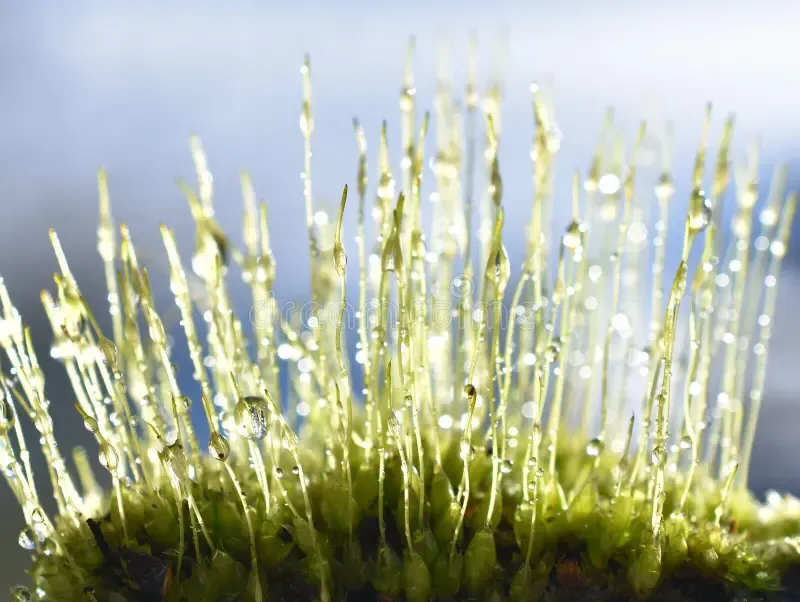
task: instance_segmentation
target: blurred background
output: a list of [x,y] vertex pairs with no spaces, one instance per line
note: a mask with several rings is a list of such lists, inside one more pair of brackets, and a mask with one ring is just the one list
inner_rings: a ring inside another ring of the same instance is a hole
[[[350,118],[358,116],[366,130],[373,160],[380,120],[389,119],[393,159],[400,157],[398,100],[408,35],[417,36],[416,82],[420,110],[431,109],[435,84],[435,42],[442,36],[449,40],[457,94],[463,87],[469,31],[479,34],[482,90],[489,81],[498,32],[509,33],[502,70],[504,100],[501,151],[507,222],[505,241],[515,267],[524,252],[523,222],[530,212],[531,79],[552,81],[558,119],[564,136],[558,161],[561,184],[555,219],[566,219],[569,172],[588,167],[606,106],[614,106],[619,123],[630,125],[631,138],[639,117],[674,121],[677,190],[670,227],[677,231],[685,213],[689,174],[707,101],[714,101],[711,147],[716,148],[724,115],[735,110],[737,117],[733,158],[739,160],[754,135],[761,135],[762,194],[773,170],[781,161],[789,161],[788,189],[800,189],[800,59],[793,34],[800,17],[800,4],[791,0],[634,2],[575,0],[556,2],[403,1],[277,2],[58,2],[0,3],[0,271],[33,336],[46,375],[57,436],[65,453],[79,442],[93,447],[74,410],[69,386],[60,366],[48,356],[51,332],[39,300],[40,289],[51,288],[56,263],[46,235],[49,227],[57,229],[83,294],[98,311],[106,306],[102,264],[96,252],[96,168],[107,167],[115,221],[127,223],[144,262],[155,272],[156,303],[165,310],[171,304],[158,225],[163,221],[175,229],[184,258],[191,252],[194,230],[187,205],[174,181],[179,177],[195,181],[187,141],[190,134],[201,135],[213,173],[218,219],[237,245],[241,243],[240,169],[250,169],[258,195],[269,202],[272,242],[278,266],[276,292],[280,301],[307,298],[309,278],[301,180],[302,144],[298,123],[301,101],[300,65],[305,51],[312,56],[315,122],[313,186],[318,204],[333,209],[344,183],[354,184],[357,157]],[[800,361],[800,326],[796,308],[800,293],[800,243],[795,239],[784,265],[764,404],[755,445],[751,487],[760,494],[770,487],[800,494],[800,473],[793,459],[800,453],[800,389],[795,370]],[[0,591],[25,580],[26,554],[16,543],[24,519],[5,483],[0,486]],[[668,274],[673,272],[678,248],[668,247]],[[44,460],[34,453],[40,476]]]

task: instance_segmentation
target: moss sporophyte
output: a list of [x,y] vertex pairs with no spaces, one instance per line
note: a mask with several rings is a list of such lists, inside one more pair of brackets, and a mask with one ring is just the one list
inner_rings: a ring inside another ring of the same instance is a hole
[[[800,558],[800,501],[772,492],[762,504],[747,491],[748,471],[762,392],[781,261],[785,254],[797,197],[785,195],[780,172],[755,221],[758,191],[756,154],[735,171],[735,212],[730,243],[724,248],[720,206],[729,189],[731,120],[726,121],[709,188],[704,187],[710,108],[697,152],[684,230],[667,233],[673,194],[668,132],[653,137],[643,123],[628,153],[609,116],[587,173],[572,180],[570,224],[564,232],[551,229],[555,167],[561,136],[547,93],[533,85],[533,196],[524,263],[514,271],[503,243],[504,199],[499,157],[501,112],[499,86],[478,94],[473,49],[465,98],[457,105],[444,67],[436,94],[431,236],[420,229],[428,114],[419,128],[411,66],[402,84],[400,180],[392,173],[386,124],[381,128],[375,177],[368,180],[366,132],[355,121],[356,195],[344,190],[336,223],[315,209],[311,183],[313,123],[309,61],[301,69],[304,94],[300,126],[305,145],[302,178],[311,265],[310,315],[283,315],[273,294],[276,268],[269,240],[266,204],[258,205],[250,178],[243,174],[244,250],[236,250],[214,220],[212,181],[199,139],[191,138],[198,185],[181,184],[197,228],[189,276],[171,229],[161,228],[170,264],[170,279],[211,439],[198,442],[190,415],[191,400],[180,389],[164,321],[154,306],[150,275],[140,265],[128,228],[112,223],[105,172],[99,173],[100,221],[97,245],[105,266],[112,333],[102,332],[78,285],[55,232],[49,235],[59,263],[55,297],[41,293],[55,337],[53,352],[63,363],[74,391],[48,390],[27,329],[0,279],[0,345],[6,354],[0,389],[0,465],[25,519],[18,543],[33,556],[32,587],[12,587],[12,600],[99,601],[346,600],[630,600],[799,599],[789,580]],[[88,444],[110,475],[110,492],[97,485],[84,450],[73,453],[76,482],[55,436],[49,401],[74,404],[90,434]],[[347,273],[342,215],[357,211],[358,305],[355,351],[343,347]],[[57,506],[55,517],[44,512],[20,424],[27,416],[38,431]],[[250,287],[259,319],[235,314],[226,279],[237,275]],[[683,240],[680,262],[671,283],[663,280],[667,235]],[[657,145],[660,166],[642,159]],[[486,186],[476,189],[474,175],[485,170]]]

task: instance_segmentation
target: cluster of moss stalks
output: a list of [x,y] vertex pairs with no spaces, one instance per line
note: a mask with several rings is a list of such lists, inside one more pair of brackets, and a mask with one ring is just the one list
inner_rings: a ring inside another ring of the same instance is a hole
[[[430,464],[424,489],[425,510],[419,523],[420,481],[414,471],[406,503],[400,457],[387,452],[383,498],[384,537],[380,530],[378,462],[363,462],[358,447],[352,449],[353,497],[340,474],[331,472],[310,480],[309,488],[317,545],[312,544],[309,522],[290,513],[288,504],[273,500],[268,509],[263,496],[247,496],[256,533],[258,566],[251,566],[246,522],[228,478],[211,459],[203,468],[204,474],[191,485],[200,512],[217,548],[213,554],[203,545],[199,559],[190,544],[189,526],[181,535],[174,497],[138,487],[122,489],[129,537],[125,542],[116,503],[109,500],[108,511],[75,528],[65,521],[60,525],[62,541],[76,563],[90,574],[90,587],[76,582],[63,555],[36,554],[32,576],[50,600],[85,600],[88,588],[98,601],[168,600],[173,602],[254,600],[254,572],[258,572],[265,601],[319,600],[321,568],[333,600],[510,600],[528,601],[631,600],[644,597],[660,601],[723,600],[796,600],[800,592],[786,553],[767,554],[759,548],[758,541],[777,541],[800,528],[798,519],[765,524],[757,517],[758,504],[746,494],[734,498],[723,522],[714,519],[720,499],[719,487],[698,478],[686,507],[693,519],[672,513],[681,482],[672,480],[665,503],[666,519],[658,551],[648,551],[650,507],[635,491],[614,496],[616,465],[609,459],[598,464],[579,447],[564,448],[557,465],[563,489],[569,491],[588,467],[592,478],[576,497],[565,504],[558,493],[539,495],[533,535],[530,539],[532,506],[519,500],[520,479],[516,469],[506,474],[492,516],[488,517],[492,449],[474,450],[469,465],[471,495],[459,530],[462,507],[456,502],[453,484],[461,481],[463,465],[456,445],[447,446],[440,471]],[[304,501],[292,465],[278,467],[289,504],[301,509]],[[406,515],[414,546],[409,549],[404,536]],[[302,457],[309,467],[314,465],[313,451]],[[533,543],[529,563],[525,562],[529,541]]]
[[[438,192],[434,259],[430,260],[421,226],[421,194],[427,115],[415,143],[413,77],[408,69],[401,98],[403,140],[402,193],[395,195],[385,127],[381,130],[373,260],[380,269],[368,284],[365,240],[366,140],[358,123],[359,307],[365,308],[370,287],[378,300],[377,321],[358,320],[365,409],[354,399],[342,344],[347,259],[342,233],[347,191],[345,186],[332,245],[316,220],[310,184],[312,130],[310,67],[306,60],[301,128],[305,143],[304,190],[312,272],[312,299],[322,308],[337,307],[336,328],[322,331],[318,314],[301,335],[281,321],[286,346],[299,352],[289,365],[289,405],[304,422],[290,426],[280,409],[280,335],[273,321],[253,320],[257,361],[249,356],[243,328],[225,287],[227,259],[237,261],[257,303],[272,308],[275,267],[269,244],[266,204],[257,209],[250,179],[243,176],[246,255],[232,249],[213,218],[212,181],[199,140],[192,138],[199,192],[183,185],[198,230],[192,268],[203,281],[208,335],[202,343],[194,322],[194,303],[172,231],[162,226],[174,293],[209,428],[208,455],[197,441],[189,409],[175,376],[165,326],[155,309],[147,271],[140,267],[126,226],[118,253],[104,173],[100,174],[101,217],[97,246],[105,263],[114,342],[102,333],[77,285],[55,232],[50,235],[59,262],[58,303],[46,292],[42,298],[84,422],[98,444],[99,460],[112,476],[113,494],[104,496],[89,477],[86,456],[78,465],[84,490],[79,495],[56,443],[42,374],[28,332],[0,280],[0,342],[16,378],[0,379],[0,468],[26,515],[20,545],[34,552],[33,593],[20,585],[11,590],[15,600],[183,602],[504,600],[553,602],[601,600],[799,600],[800,501],[776,495],[762,505],[745,488],[763,382],[777,279],[798,199],[773,194],[760,221],[764,227],[750,275],[769,292],[745,285],[753,211],[758,197],[757,166],[741,172],[734,232],[735,267],[719,265],[719,206],[729,181],[730,120],[726,123],[709,198],[703,187],[710,108],[696,160],[681,259],[665,308],[661,277],[653,279],[648,383],[636,438],[632,418],[624,445],[619,437],[625,403],[608,387],[613,333],[628,330],[619,299],[638,304],[619,267],[630,258],[642,267],[644,248],[626,249],[634,207],[654,194],[636,192],[634,176],[644,123],[626,165],[623,145],[602,140],[586,178],[573,180],[572,220],[561,238],[549,231],[552,178],[560,137],[550,105],[534,86],[534,201],[526,256],[510,314],[533,302],[535,323],[515,340],[512,327],[500,345],[500,308],[512,270],[502,239],[504,212],[498,153],[500,105],[496,86],[486,98],[486,195],[493,218],[492,236],[481,241],[485,268],[471,270],[472,191],[460,194],[461,123],[445,85],[438,94],[439,149],[434,164]],[[690,358],[681,419],[669,423],[680,396],[671,390],[679,306],[687,292],[692,244],[703,240],[703,263],[691,283]],[[15,408],[21,408],[38,429],[59,511],[53,522],[43,513]],[[742,404],[715,405],[720,415],[705,434],[718,342],[710,335],[722,327],[727,342],[721,392],[732,400],[744,400],[744,379],[732,378],[755,355],[746,429]],[[651,274],[664,270],[664,227],[674,188],[667,161],[654,188],[661,215]],[[459,318],[456,336],[426,314],[429,291],[451,289]],[[473,72],[466,94],[467,153],[475,154],[477,95]],[[590,380],[567,392],[575,373],[586,369],[603,381],[599,399]],[[557,279],[550,289],[546,247],[558,241]],[[387,325],[391,279],[396,283],[400,320]],[[482,277],[479,311],[474,311],[470,276]],[[570,344],[588,350],[577,366],[569,365]],[[599,238],[618,241],[616,254],[597,249]],[[600,433],[589,440],[594,409],[600,409]],[[452,273],[462,243],[465,277]],[[757,310],[760,327],[757,346],[749,346]],[[713,310],[731,302],[733,319]],[[475,159],[467,157],[467,177],[472,181]],[[606,312],[610,323],[598,357]],[[578,430],[569,410],[583,413]],[[717,274],[733,284],[715,286]]]

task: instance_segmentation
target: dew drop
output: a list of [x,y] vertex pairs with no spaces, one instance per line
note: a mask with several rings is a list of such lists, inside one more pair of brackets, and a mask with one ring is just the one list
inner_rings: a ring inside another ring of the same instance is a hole
[[30,602],[32,598],[30,592],[26,587],[22,586],[15,586],[11,588],[12,600],[16,602]]
[[555,362],[558,358],[561,349],[560,340],[555,338],[551,343],[546,349],[544,355],[547,362],[551,363]]
[[18,542],[21,547],[26,550],[33,550],[35,546],[33,535],[29,527],[26,527],[21,530],[18,538]]
[[54,556],[57,551],[57,546],[54,539],[46,538],[42,545],[42,549],[43,553],[47,556]]
[[652,454],[652,462],[654,466],[658,468],[662,468],[666,465],[667,459],[667,454],[666,450],[663,446],[659,445],[653,449]]
[[102,466],[112,473],[116,471],[119,463],[119,458],[116,449],[107,442],[103,442],[100,446],[99,453],[99,460]]
[[670,198],[674,192],[674,185],[671,177],[668,172],[663,172],[661,175],[655,188],[655,195],[661,200],[666,200]]
[[278,479],[283,478],[284,474],[283,468],[277,467],[275,469],[275,474]]
[[187,396],[180,396],[175,400],[178,402],[182,403],[186,411],[187,411],[191,410],[192,404],[191,398]]
[[241,435],[247,439],[252,440],[261,440],[266,436],[268,428],[267,425],[267,402],[263,397],[257,396],[248,396],[240,399],[235,407],[234,414],[234,419],[238,430]]
[[462,439],[460,446],[460,456],[462,460],[471,459],[475,456],[472,455],[474,448],[467,439]]
[[502,462],[501,467],[500,469],[503,474],[508,474],[512,472],[513,464],[511,460],[507,459]]
[[679,445],[681,449],[686,450],[691,449],[693,445],[693,441],[691,437],[692,436],[687,435],[683,437],[682,437],[680,441]]
[[579,221],[572,221],[567,228],[565,233],[562,237],[562,246],[570,251],[574,251],[582,247],[584,238],[585,228]]
[[504,246],[501,246],[496,256],[493,276],[498,295],[502,295],[506,288],[510,278],[511,268],[509,258],[506,250]]
[[228,441],[223,435],[216,431],[211,434],[208,445],[209,453],[216,459],[223,462],[226,461],[230,453],[230,446]]
[[293,475],[295,475],[296,476],[300,474],[300,470],[299,466],[295,465],[296,466],[293,466],[291,470]]
[[7,404],[0,399],[0,436],[7,434],[14,426],[14,416]]
[[101,337],[97,344],[97,346],[102,355],[103,362],[107,365],[110,371],[114,374],[120,372],[119,361],[119,354],[117,349],[113,342],[104,337]]
[[540,468],[538,468],[536,472],[536,476],[540,478],[544,476],[544,470],[541,466]]
[[87,415],[84,419],[84,427],[91,433],[96,433],[99,429],[97,421],[92,417]]
[[40,524],[44,523],[45,518],[42,509],[37,507],[32,511],[31,515],[31,519],[33,523]]
[[340,241],[334,245],[333,256],[335,270],[340,277],[344,277],[346,273],[347,258],[344,247]]
[[688,217],[688,225],[690,230],[694,233],[699,233],[706,229],[710,222],[712,217],[712,211],[710,203],[701,189],[695,189],[690,200],[690,205]]
[[604,444],[602,440],[598,438],[594,438],[587,444],[586,449],[586,454],[591,457],[597,457],[604,452]]
[[189,478],[190,471],[193,467],[189,466],[184,450],[180,442],[176,442],[165,449],[163,453],[167,465],[173,475],[178,481],[183,482]]

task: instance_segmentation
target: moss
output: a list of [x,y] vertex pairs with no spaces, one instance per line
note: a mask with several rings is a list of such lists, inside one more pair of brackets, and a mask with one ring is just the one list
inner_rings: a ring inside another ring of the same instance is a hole
[[[387,493],[385,512],[387,549],[382,547],[378,524],[376,496],[353,497],[353,538],[348,537],[347,496],[323,480],[311,480],[312,503],[321,557],[316,559],[308,523],[273,502],[271,515],[266,513],[264,499],[250,498],[258,545],[258,566],[251,566],[246,522],[234,492],[217,464],[209,460],[191,488],[217,552],[202,544],[199,559],[192,548],[187,505],[183,505],[185,533],[179,536],[176,504],[170,493],[136,486],[122,489],[130,540],[124,542],[115,499],[107,500],[107,511],[76,526],[65,520],[58,526],[66,550],[85,572],[98,600],[167,600],[177,602],[201,600],[253,600],[251,573],[258,571],[266,600],[310,600],[319,597],[317,563],[323,563],[332,578],[330,585],[333,600],[485,600],[496,594],[499,599],[561,601],[582,600],[628,600],[644,595],[655,601],[704,601],[722,599],[783,600],[794,591],[791,579],[799,568],[796,548],[765,554],[759,543],[797,533],[797,517],[754,523],[759,504],[743,495],[720,526],[713,521],[715,498],[688,499],[694,521],[668,512],[658,549],[664,566],[649,579],[642,576],[648,559],[651,505],[641,496],[624,492],[615,500],[607,494],[612,476],[605,462],[593,471],[591,482],[566,510],[540,497],[535,526],[534,553],[529,564],[524,563],[532,510],[513,495],[504,495],[492,530],[485,527],[486,486],[474,489],[466,511],[467,521],[451,561],[452,528],[439,532],[439,526],[453,524],[441,496],[453,498],[454,490],[446,472],[427,471],[425,522],[414,526],[414,550],[405,547],[402,512],[397,510],[402,491]],[[71,573],[63,555],[37,554],[32,574],[37,585],[53,600],[82,600],[86,586],[67,576]],[[563,455],[577,473],[562,473],[562,484],[568,491],[583,468],[595,462],[576,448],[564,448]],[[377,468],[365,462],[353,448],[353,471],[378,483]],[[514,470],[503,478],[502,489],[511,493],[521,485]],[[394,455],[388,456],[387,482],[402,476]],[[289,498],[298,495],[297,477],[282,478]],[[678,480],[667,491],[666,508],[673,507]],[[245,473],[242,479],[256,489],[255,474]],[[179,553],[184,557],[180,575],[175,573]],[[746,531],[739,530],[738,522],[749,524]],[[643,582],[648,589],[636,592]]]
[[[342,346],[348,261],[342,233],[349,188],[344,187],[336,225],[316,214],[309,181],[304,189],[312,274],[310,315],[279,318],[274,293],[275,264],[269,242],[266,205],[257,208],[251,180],[243,175],[245,252],[235,249],[214,220],[212,179],[198,138],[190,141],[198,176],[197,191],[182,183],[198,232],[191,266],[200,282],[189,282],[172,230],[161,227],[175,296],[209,432],[207,447],[196,440],[190,401],[179,389],[165,322],[155,308],[149,275],[140,265],[127,227],[117,248],[104,172],[100,172],[99,250],[106,267],[113,335],[104,334],[81,292],[54,231],[50,237],[59,262],[56,297],[41,296],[53,329],[55,354],[67,365],[79,411],[113,483],[109,493],[98,489],[84,451],[75,456],[82,487],[76,486],[57,445],[41,368],[26,329],[0,278],[0,345],[14,369],[15,380],[0,379],[0,468],[25,513],[24,547],[34,549],[33,581],[36,598],[68,602],[329,600],[504,600],[549,602],[650,599],[659,601],[799,599],[800,501],[772,493],[762,505],[745,488],[761,394],[781,259],[785,254],[797,199],[775,192],[751,259],[749,247],[759,170],[741,171],[732,248],[737,263],[721,267],[715,208],[728,186],[731,119],[725,126],[708,199],[703,189],[707,137],[698,148],[680,263],[667,297],[659,278],[652,281],[653,306],[622,313],[623,265],[643,266],[642,248],[628,248],[644,124],[626,163],[621,144],[600,143],[585,180],[574,180],[572,220],[562,236],[545,230],[560,132],[545,93],[534,88],[534,204],[522,270],[505,326],[500,322],[513,267],[502,241],[505,216],[498,154],[500,105],[494,88],[486,104],[486,161],[492,228],[479,242],[486,264],[454,274],[459,255],[471,260],[473,236],[458,183],[463,155],[475,151],[477,100],[474,80],[468,84],[465,149],[448,85],[439,87],[441,127],[434,167],[438,201],[430,251],[419,226],[427,117],[418,141],[413,137],[414,86],[408,74],[401,99],[404,121],[403,192],[396,197],[385,127],[381,133],[373,254],[367,259],[364,217],[367,193],[366,138],[357,122],[359,299],[358,332],[362,379],[356,389]],[[646,390],[617,400],[608,388],[610,372],[631,369],[612,343],[634,331],[653,346],[639,350]],[[44,513],[32,477],[18,416],[24,412],[37,428],[59,512],[52,520]],[[253,295],[254,354],[249,353],[242,317],[233,312],[226,278],[235,262]],[[681,302],[691,295],[685,391],[672,389]],[[305,61],[301,130],[305,144],[304,178],[310,177],[313,127],[309,61]],[[663,213],[675,192],[671,172],[660,171],[653,192]],[[665,221],[654,238],[653,274],[664,272]],[[754,376],[745,419],[742,368],[751,360]],[[625,420],[627,401],[642,399],[638,422]],[[688,259],[702,241],[702,262],[692,277]],[[439,314],[442,291],[449,292],[445,326]],[[633,313],[656,316],[648,323],[632,324]],[[196,304],[204,306],[202,330],[195,323]],[[32,598],[27,588],[11,591],[18,601]],[[710,429],[706,419],[712,408],[719,417]],[[603,382],[597,397],[588,376]],[[619,241],[610,255],[603,239]],[[717,354],[717,331],[727,346]],[[557,254],[545,245],[558,240]]]

